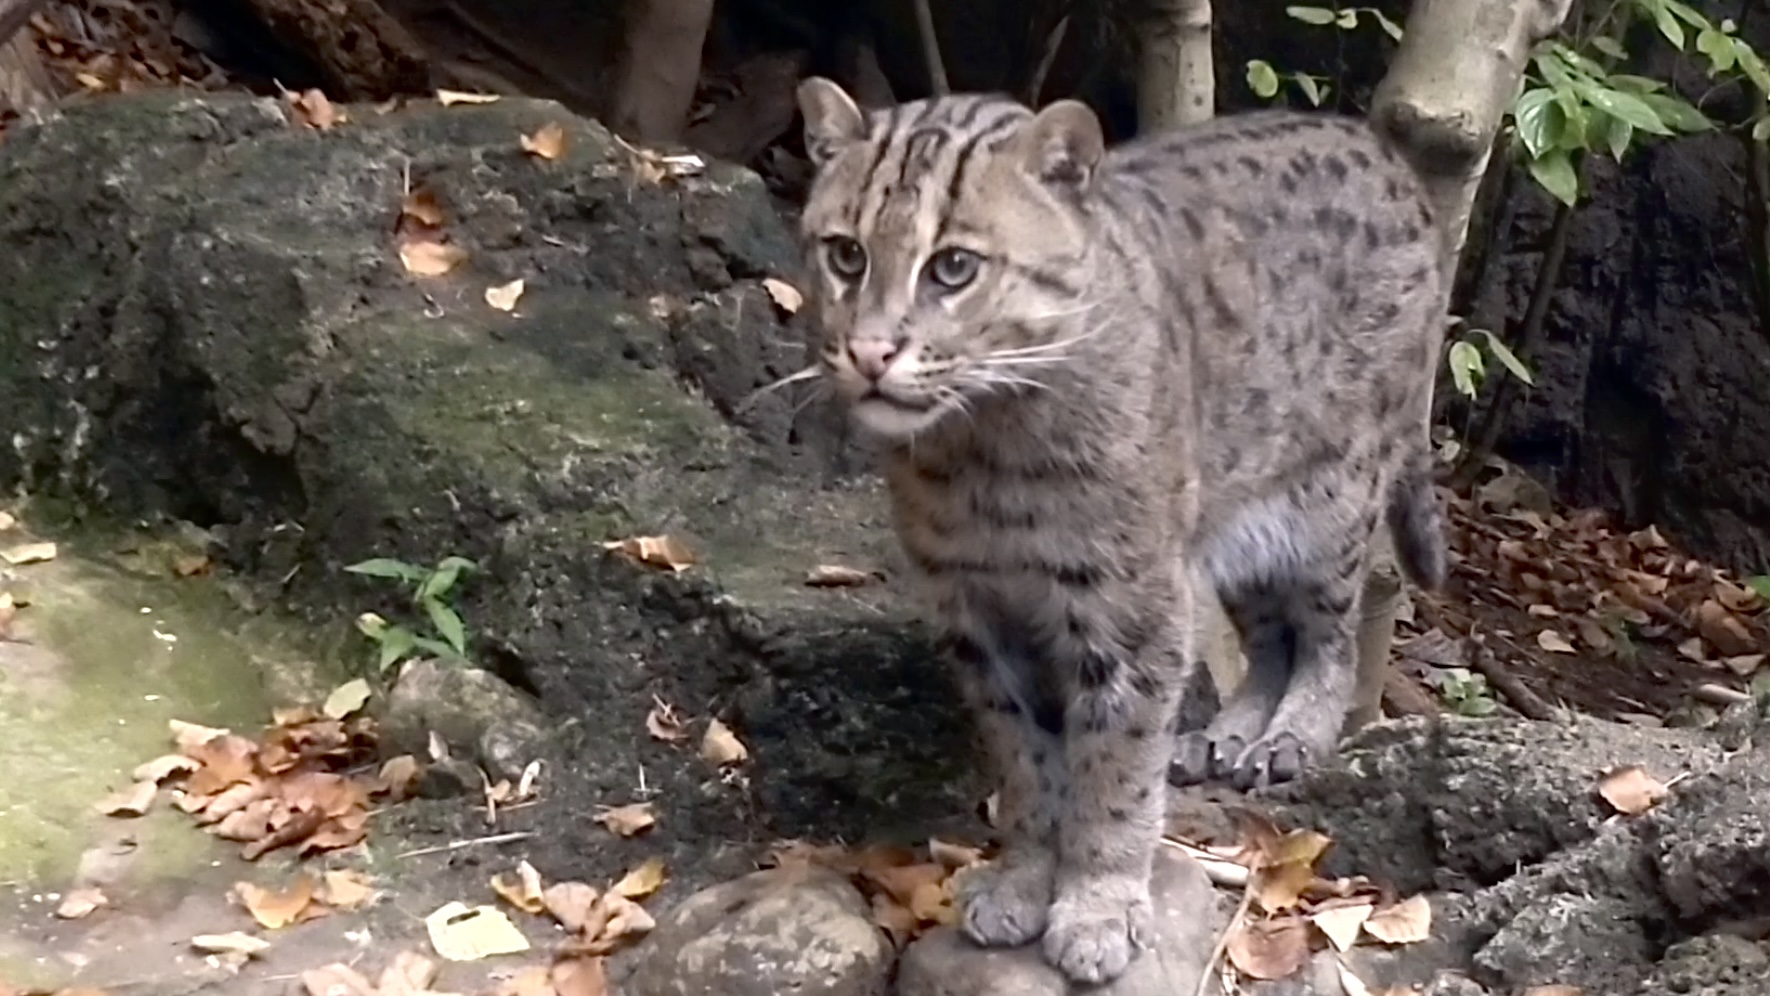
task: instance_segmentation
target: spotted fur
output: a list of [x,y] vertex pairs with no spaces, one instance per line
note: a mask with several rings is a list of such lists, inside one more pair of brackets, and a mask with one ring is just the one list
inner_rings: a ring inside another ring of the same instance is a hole
[[[1417,178],[1360,120],[1274,111],[1235,117],[1105,149],[1098,120],[1083,104],[1061,101],[1037,113],[1007,99],[967,94],[863,112],[832,82],[811,79],[800,90],[808,148],[819,169],[802,220],[824,375],[856,423],[881,437],[898,535],[920,576],[999,779],[1004,856],[961,883],[964,929],[981,944],[1016,945],[1041,937],[1046,958],[1075,982],[1104,982],[1125,970],[1149,926],[1148,880],[1169,768],[1179,782],[1222,776],[1244,786],[1284,780],[1332,749],[1354,684],[1352,638],[1372,533],[1385,518],[1411,576],[1431,586],[1445,573],[1438,511],[1429,476],[1427,421],[1443,311],[1435,233]],[[1171,726],[1193,657],[1193,597],[1203,584],[1223,597],[1251,659],[1248,678],[1208,730],[1175,741]]]

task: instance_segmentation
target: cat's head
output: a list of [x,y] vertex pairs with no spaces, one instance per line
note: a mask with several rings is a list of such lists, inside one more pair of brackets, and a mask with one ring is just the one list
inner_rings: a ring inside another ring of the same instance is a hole
[[820,359],[825,375],[859,424],[888,438],[904,439],[989,398],[1040,389],[1043,372],[1067,360],[1065,339],[1086,326],[1089,294],[1082,265],[1089,248],[1087,201],[1104,148],[1099,119],[1084,105],[1070,100],[1051,104],[1038,113],[1004,97],[970,95],[943,97],[865,112],[835,82],[812,77],[798,91],[808,151],[817,169],[801,221],[813,318],[822,332]]

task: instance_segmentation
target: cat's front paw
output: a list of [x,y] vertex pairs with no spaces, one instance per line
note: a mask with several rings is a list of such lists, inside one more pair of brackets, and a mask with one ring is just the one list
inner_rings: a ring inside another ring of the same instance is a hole
[[1240,752],[1231,766],[1218,774],[1242,791],[1284,783],[1301,777],[1315,754],[1304,740],[1292,733],[1282,731],[1264,736]]
[[1044,959],[1073,983],[1091,985],[1107,983],[1124,973],[1151,933],[1153,914],[1147,886],[1128,883],[1109,884],[1060,898],[1052,907],[1043,942]]
[[1028,855],[972,867],[960,873],[955,884],[955,900],[961,912],[964,932],[977,944],[987,947],[1015,947],[1036,939],[1046,928],[1052,893],[1052,864],[1049,858],[1039,855]]

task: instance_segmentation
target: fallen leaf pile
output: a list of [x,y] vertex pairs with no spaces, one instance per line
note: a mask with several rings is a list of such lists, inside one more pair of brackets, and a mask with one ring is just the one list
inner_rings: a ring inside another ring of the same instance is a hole
[[[1231,810],[1242,841],[1230,859],[1249,869],[1242,907],[1222,941],[1222,952],[1238,974],[1258,981],[1288,978],[1301,970],[1316,949],[1330,948],[1341,953],[1363,941],[1395,945],[1421,942],[1430,936],[1431,909],[1423,895],[1399,901],[1391,892],[1363,878],[1327,880],[1317,874],[1316,865],[1332,844],[1327,836],[1306,828],[1285,832],[1251,811]],[[1187,851],[1205,850],[1197,845],[1180,842]]]
[[31,17],[27,34],[35,36],[37,47],[52,73],[84,90],[129,93],[152,88],[219,89],[229,84],[224,72],[204,54],[185,42],[141,7],[131,4],[107,4],[102,19],[81,12],[78,6],[52,5]]
[[399,256],[405,269],[416,276],[431,277],[441,276],[451,271],[468,257],[467,249],[450,241],[446,231],[447,215],[437,190],[423,183],[409,189],[402,203],[395,229]]
[[1474,499],[1453,499],[1450,505],[1463,574],[1477,585],[1480,598],[1524,612],[1539,628],[1529,639],[1547,653],[1612,657],[1626,654],[1632,641],[1659,644],[1688,659],[1745,679],[1763,666],[1770,647],[1770,608],[1754,588],[1726,571],[1680,553],[1654,526],[1631,533],[1614,530],[1604,512],[1592,510],[1565,515],[1523,507],[1491,509],[1479,491]]
[[875,845],[852,851],[839,845],[816,845],[791,840],[776,847],[763,862],[765,866],[786,868],[817,866],[844,874],[859,888],[871,906],[873,923],[885,931],[898,949],[936,926],[957,924],[958,914],[954,904],[953,879],[956,874],[985,860],[982,849],[936,839],[929,842],[925,855],[905,846]]
[[273,724],[258,742],[230,731],[172,720],[171,729],[177,750],[136,767],[132,784],[97,804],[99,812],[124,818],[147,813],[162,791],[169,789],[172,803],[217,837],[242,843],[242,856],[251,861],[276,848],[294,847],[303,855],[352,846],[366,839],[370,799],[398,801],[408,796],[419,772],[414,758],[395,758],[375,768],[376,731],[372,718],[355,714],[368,699],[367,684],[354,680],[335,690],[320,709],[304,707],[276,710]]
[[273,931],[321,917],[335,910],[355,910],[369,903],[377,894],[370,879],[359,872],[339,868],[319,875],[304,871],[283,887],[275,888],[244,881],[235,884],[232,895],[260,927]]

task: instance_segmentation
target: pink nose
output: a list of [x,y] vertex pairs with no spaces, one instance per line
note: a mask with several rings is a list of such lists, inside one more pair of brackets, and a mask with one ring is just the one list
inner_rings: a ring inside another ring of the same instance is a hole
[[851,360],[857,371],[869,380],[876,381],[883,377],[896,357],[902,353],[903,342],[869,338],[850,342],[848,349]]

